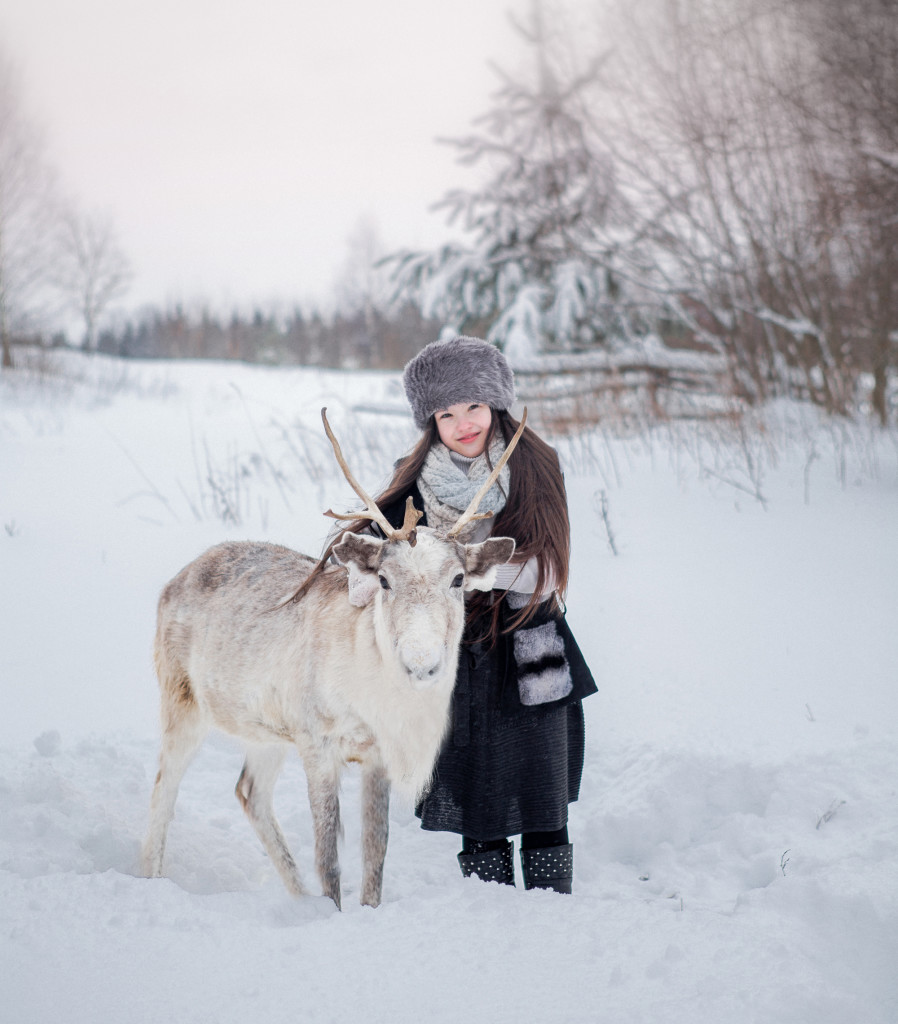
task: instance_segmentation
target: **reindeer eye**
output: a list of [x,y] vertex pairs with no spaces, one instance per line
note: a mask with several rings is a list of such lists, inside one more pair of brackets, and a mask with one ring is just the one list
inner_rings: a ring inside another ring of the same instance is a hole
[[461,587],[464,581],[464,573],[458,573],[453,580],[451,585],[453,588],[457,588]]
[[379,579],[380,585],[383,590],[387,590],[391,589],[388,581],[383,575],[379,575]]

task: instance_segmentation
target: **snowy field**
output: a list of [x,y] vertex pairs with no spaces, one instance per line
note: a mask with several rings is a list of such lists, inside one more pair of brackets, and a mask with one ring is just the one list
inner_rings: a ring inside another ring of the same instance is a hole
[[[319,895],[296,902],[285,893],[232,793],[243,759],[223,735],[209,740],[186,776],[168,843],[165,879],[136,877],[157,750],[157,701],[151,658],[156,596],[166,580],[204,548],[225,538],[271,539],[317,554],[329,525],[320,512],[353,499],[322,435],[318,411],[325,404],[358,477],[374,491],[413,436],[396,376],[192,363],[136,363],[61,354],[31,372],[0,375],[0,951],[2,1024],[178,1022],[613,1022],[617,1024],[896,1024],[898,1011],[898,449],[895,435],[817,423],[811,411],[782,406],[765,416],[765,431],[733,443],[683,427],[625,439],[603,432],[563,444],[575,544],[568,618],[597,677],[601,692],[587,701],[587,762],[580,801],[571,810],[576,892],[571,898],[461,879],[454,836],[421,832],[409,807],[393,807],[382,907],[359,906],[358,777],[350,772],[344,786],[343,913]],[[301,765],[289,760],[276,795],[281,822],[312,890],[311,826]]]

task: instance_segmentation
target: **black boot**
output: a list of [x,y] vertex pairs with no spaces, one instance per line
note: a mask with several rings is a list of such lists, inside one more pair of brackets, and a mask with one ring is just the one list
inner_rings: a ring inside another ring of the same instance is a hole
[[573,844],[563,845],[521,850],[521,862],[525,889],[547,889],[566,894],[572,894]]
[[494,881],[514,886],[513,846],[511,842],[506,841],[505,845],[499,848],[467,853],[463,852],[458,854],[458,860],[462,873],[466,877],[473,875],[486,882]]

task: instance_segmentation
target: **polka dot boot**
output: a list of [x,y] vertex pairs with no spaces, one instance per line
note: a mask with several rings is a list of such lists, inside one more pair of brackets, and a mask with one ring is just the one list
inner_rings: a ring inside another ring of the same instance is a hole
[[525,889],[550,889],[560,893],[570,894],[572,890],[573,844],[567,844],[520,851],[524,883]]
[[514,885],[513,844],[507,841],[504,847],[480,852],[464,853],[458,854],[458,859],[463,875],[467,877],[474,875],[484,882],[495,881],[503,884]]

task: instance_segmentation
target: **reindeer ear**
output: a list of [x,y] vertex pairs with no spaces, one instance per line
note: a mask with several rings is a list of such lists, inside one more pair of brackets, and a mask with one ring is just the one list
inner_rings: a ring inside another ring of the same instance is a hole
[[515,542],[511,537],[488,538],[483,543],[465,545],[466,569],[465,590],[492,590],[496,574],[496,567],[509,561],[515,551]]
[[352,533],[347,531],[333,550],[334,555],[340,563],[348,568],[349,584],[348,598],[351,605],[361,607],[369,603],[373,598],[380,586],[376,573],[379,563],[384,542],[374,538]]
[[345,531],[332,552],[340,564],[347,565],[353,564],[361,572],[374,572],[379,564],[383,546],[385,542],[369,536]]

